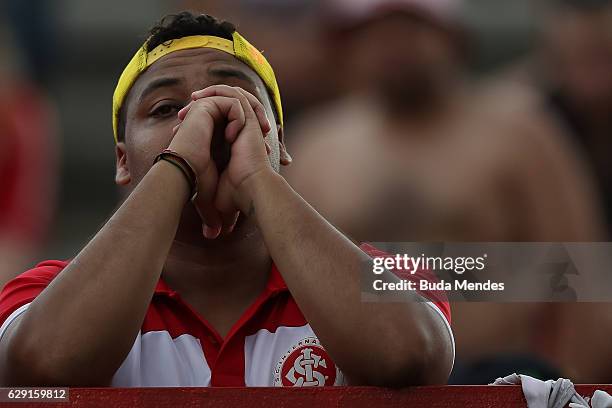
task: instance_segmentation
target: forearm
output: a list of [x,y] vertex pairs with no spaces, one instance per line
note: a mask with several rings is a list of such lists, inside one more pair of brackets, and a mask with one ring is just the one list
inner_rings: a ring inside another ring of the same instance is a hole
[[251,183],[254,214],[271,255],[303,313],[333,358],[354,383],[389,385],[399,385],[445,381],[451,364],[449,340],[443,323],[426,304],[418,301],[407,301],[403,303],[367,303],[361,301],[360,271],[369,257],[325,220],[299,196],[290,187],[279,175],[256,178]]
[[2,341],[7,360],[15,362],[10,377],[18,381],[51,382],[60,381],[65,384],[97,384],[102,379],[109,380],[129,351],[140,327],[175,234],[181,213],[188,196],[188,185],[180,171],[167,163],[161,162],[154,166],[124,203],[89,243],[34,301]]

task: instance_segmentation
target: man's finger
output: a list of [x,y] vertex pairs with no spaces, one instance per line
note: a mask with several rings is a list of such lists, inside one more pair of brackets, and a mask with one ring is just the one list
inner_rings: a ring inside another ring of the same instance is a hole
[[172,134],[173,138],[175,136],[177,132],[180,127],[182,122],[179,123],[175,126],[173,127]]
[[227,86],[228,85],[215,85],[192,93],[192,97],[193,101],[203,98],[214,96],[238,97],[243,96],[251,107],[260,124],[263,133],[266,134],[271,130],[271,125],[266,115],[265,108],[255,96],[248,92],[240,88]]
[[186,111],[183,115],[184,119],[181,127],[187,127],[188,120],[194,110],[198,111],[202,111],[209,115],[213,122],[213,126],[223,120],[227,121],[225,133],[228,142],[233,142],[244,126],[246,122],[245,113],[241,102],[236,98],[220,96],[216,96],[194,101],[184,108],[179,113]]
[[221,216],[214,205],[214,198],[216,194],[218,181],[218,173],[214,164],[210,164],[204,173],[199,176],[198,191],[197,195],[193,203],[203,223],[203,233],[206,238],[210,239],[214,239],[220,234],[222,226],[222,220]]
[[223,226],[221,234],[225,235],[231,233],[235,227],[239,214],[239,212],[234,203],[233,198],[234,191],[229,179],[228,172],[226,171],[221,175],[214,204],[221,217]]
[[179,119],[179,120],[183,121],[185,118],[191,107],[193,102],[191,102],[185,106],[180,110],[179,111],[177,115]]
[[[244,110],[245,116],[247,120],[258,118],[255,112],[255,108],[251,104],[247,96],[248,92],[240,88],[234,88],[238,93],[237,99],[240,101]],[[267,131],[264,132],[262,128],[264,138],[267,132]],[[262,105],[257,101],[258,105]],[[269,127],[269,121],[268,123],[268,129]]]

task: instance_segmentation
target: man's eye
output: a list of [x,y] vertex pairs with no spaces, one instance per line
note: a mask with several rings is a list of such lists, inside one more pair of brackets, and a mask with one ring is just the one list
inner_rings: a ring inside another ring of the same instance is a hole
[[151,111],[150,116],[157,118],[164,118],[172,116],[177,114],[182,107],[182,106],[175,104],[165,104],[157,107]]

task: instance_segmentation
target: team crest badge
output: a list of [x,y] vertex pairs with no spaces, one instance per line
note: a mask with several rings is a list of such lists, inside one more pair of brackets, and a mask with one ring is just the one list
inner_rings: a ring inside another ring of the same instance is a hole
[[288,387],[325,386],[333,386],[342,376],[327,352],[320,344],[316,337],[308,337],[301,340],[290,348],[281,358],[276,367],[274,375],[274,385]]

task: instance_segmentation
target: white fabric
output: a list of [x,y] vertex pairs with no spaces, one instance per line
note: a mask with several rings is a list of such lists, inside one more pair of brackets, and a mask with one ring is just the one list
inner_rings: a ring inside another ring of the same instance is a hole
[[[167,331],[153,331],[143,334],[139,333],[130,352],[114,376],[111,385],[118,387],[211,386],[211,370],[207,362],[199,340],[193,336],[185,334],[173,339]],[[307,339],[321,346],[309,324],[297,327],[280,326],[273,332],[263,329],[245,338],[244,352],[245,385],[250,386],[272,386],[279,385],[275,377],[284,360],[299,344]],[[332,365],[336,372],[334,385],[345,385],[344,378],[340,370]]]
[[[596,390],[593,395],[590,401],[591,405],[590,408],[612,408],[612,397],[607,392],[600,390]],[[569,406],[571,408],[588,408],[590,406],[577,403],[570,403]]]
[[114,376],[112,382],[112,387],[143,387],[186,386],[210,386],[211,371],[204,356],[200,342],[196,337],[186,334],[173,339],[167,331],[153,331],[143,334],[139,333],[130,352]]
[[600,390],[596,390],[591,400],[591,404],[592,408],[612,408],[612,397],[607,392]]
[[[245,386],[279,386],[275,382],[275,377],[282,364],[283,360],[292,349],[299,342],[307,338],[317,338],[309,324],[302,326],[294,327],[280,326],[273,333],[266,329],[261,329],[254,334],[246,337],[244,350],[245,354]],[[344,378],[340,370],[336,366],[336,379],[333,385],[345,385]]]
[[31,303],[26,303],[28,304],[23,305],[17,309],[10,315],[9,316],[0,327],[0,341],[12,322],[24,312],[26,311],[30,304]]
[[285,353],[296,343],[303,338],[315,336],[309,324],[298,327],[279,326],[274,333],[264,329],[260,330],[254,334],[245,338],[244,353],[245,351],[245,382],[246,386],[272,386],[274,382],[274,370],[276,365]]
[[588,402],[582,397],[576,393],[573,383],[570,380],[561,378],[556,381],[552,380],[543,381],[526,375],[518,375],[515,373],[505,377],[496,379],[493,385],[521,385],[524,395],[526,399],[528,408],[564,408],[569,401],[576,407],[584,406],[588,408]]
[[452,349],[452,361],[451,372],[454,367],[455,357],[455,341],[453,333],[451,326],[446,317],[438,307],[432,302],[424,302],[439,314],[442,319],[449,333],[450,339],[451,339]]

